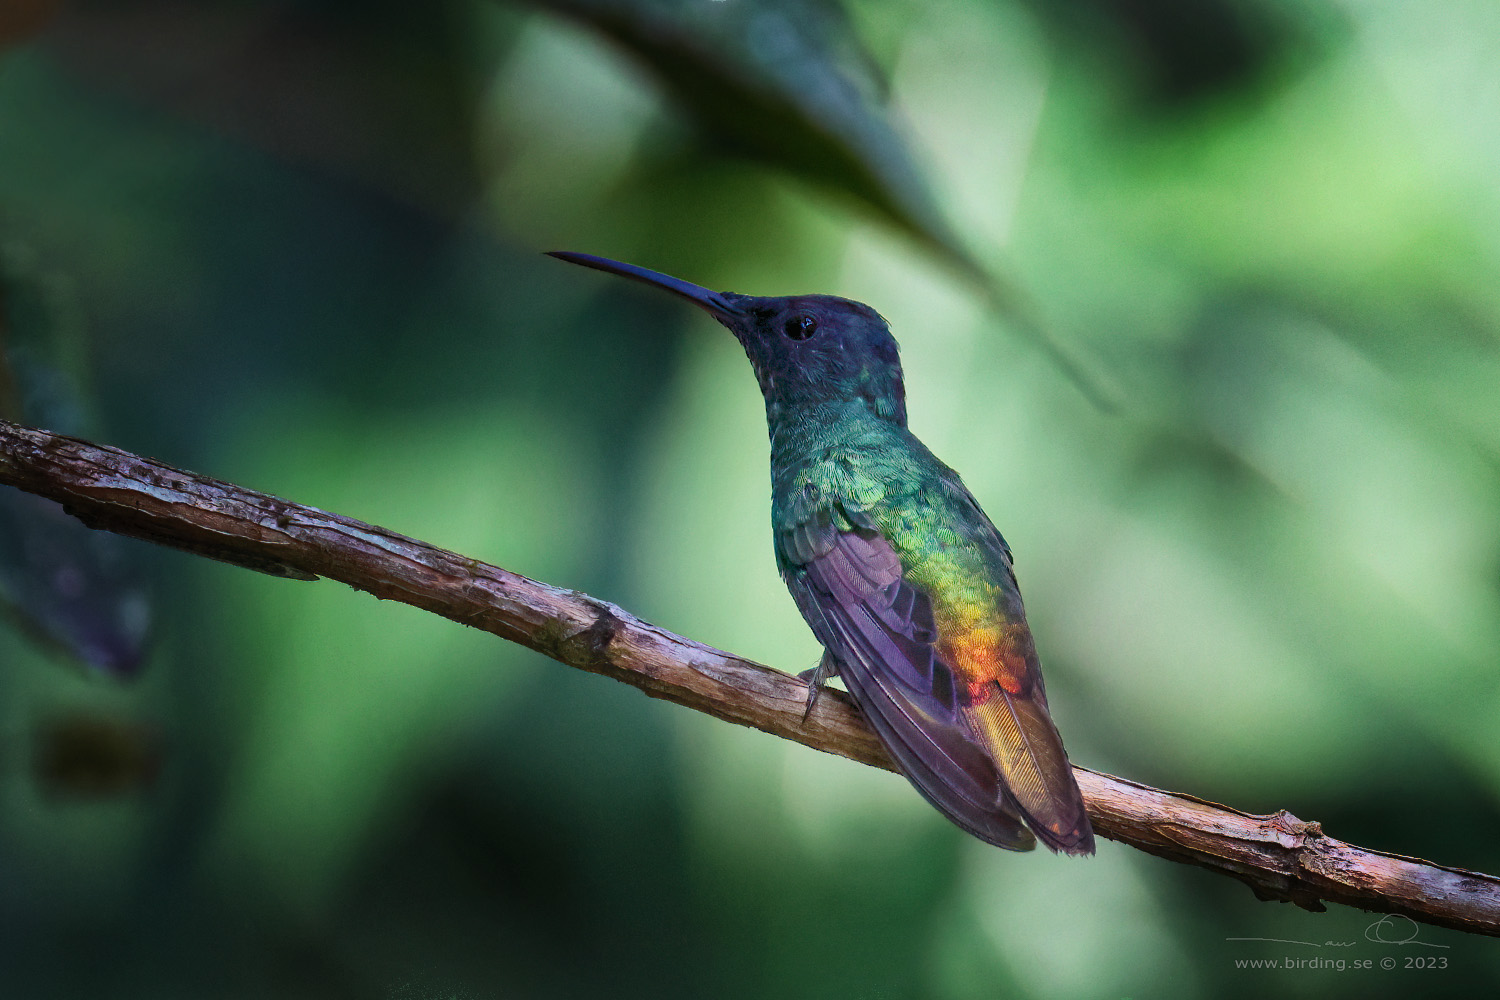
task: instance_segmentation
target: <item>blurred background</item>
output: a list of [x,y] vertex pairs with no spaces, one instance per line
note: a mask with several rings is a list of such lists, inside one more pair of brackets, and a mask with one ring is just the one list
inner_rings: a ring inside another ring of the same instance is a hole
[[[1012,545],[1060,725],[1076,763],[1261,813],[1284,808],[1353,844],[1500,872],[1500,61],[1500,8],[1488,0],[870,0],[567,0],[413,3],[11,0],[0,6],[0,283],[6,412],[382,526],[620,604],[661,626],[792,672],[814,666],[818,650],[773,570],[762,401],[737,343],[680,302],[540,256],[548,248],[597,252],[740,293],[841,293],[879,308],[903,344],[913,430],[961,473]],[[994,851],[943,822],[901,779],[665,704],[471,630],[331,584],[288,581],[71,528],[6,488],[0,588],[13,607],[0,633],[0,993],[7,997],[861,997],[1358,996],[1473,991],[1500,981],[1492,942],[1424,926],[1405,949],[1369,941],[1370,914],[1259,902],[1239,883],[1106,842],[1089,862]],[[1246,970],[1246,959],[1369,960],[1444,957],[1446,970]]]

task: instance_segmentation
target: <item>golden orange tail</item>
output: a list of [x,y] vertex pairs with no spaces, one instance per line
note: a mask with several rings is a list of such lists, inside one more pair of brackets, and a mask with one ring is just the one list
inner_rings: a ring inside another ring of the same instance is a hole
[[1079,789],[1061,739],[1042,699],[1010,694],[996,683],[993,697],[968,705],[964,711],[983,745],[990,751],[1006,789],[1034,834],[1052,850],[1072,855],[1093,854],[1094,840]]

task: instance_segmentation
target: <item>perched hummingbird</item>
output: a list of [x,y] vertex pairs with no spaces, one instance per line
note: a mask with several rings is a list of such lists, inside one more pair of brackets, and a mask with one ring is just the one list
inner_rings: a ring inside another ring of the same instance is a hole
[[1062,741],[1049,715],[1040,668],[1006,543],[956,474],[909,432],[898,347],[883,317],[863,303],[826,295],[768,297],[716,292],[654,271],[587,254],[557,251],[551,256],[663,288],[705,309],[737,337],[749,357],[765,399],[770,437],[774,542],[777,565],[801,613],[826,651],[810,680],[809,713],[826,678],[839,675],[887,748],[917,790],[954,823],[986,842],[1011,850],[1030,850],[1038,839],[1054,851],[1077,855],[1094,852],[1093,834]]

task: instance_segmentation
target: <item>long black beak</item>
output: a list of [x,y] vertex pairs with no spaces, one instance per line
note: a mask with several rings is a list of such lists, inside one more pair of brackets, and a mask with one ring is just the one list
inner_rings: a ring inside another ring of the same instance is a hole
[[552,251],[548,255],[568,262],[614,274],[662,289],[677,295],[699,306],[719,318],[726,318],[744,315],[744,311],[720,293],[659,272],[593,255],[575,252]]

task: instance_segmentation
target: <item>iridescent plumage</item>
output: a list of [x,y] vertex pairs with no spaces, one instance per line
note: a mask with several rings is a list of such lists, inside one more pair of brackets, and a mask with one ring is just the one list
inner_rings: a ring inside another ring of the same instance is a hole
[[765,397],[771,442],[773,530],[777,564],[799,609],[827,651],[808,704],[822,678],[837,672],[913,785],[953,822],[989,843],[1020,851],[1040,840],[1054,851],[1091,854],[1094,837],[1061,740],[1049,715],[1039,665],[1006,544],[958,477],[907,430],[904,391],[896,344],[882,318],[866,305],[830,296],[760,297],[714,292],[644,269],[582,254],[558,253],[553,256],[662,287],[706,309],[737,336],[750,358]]

